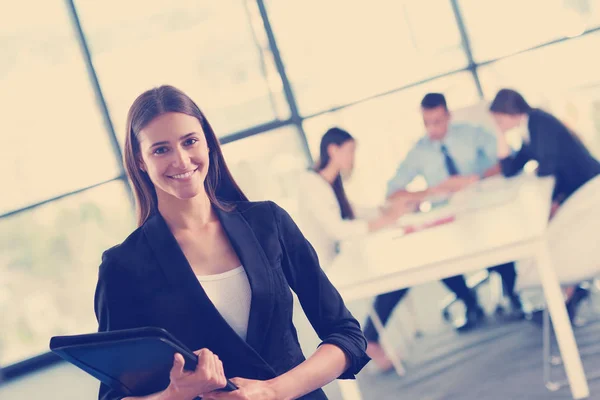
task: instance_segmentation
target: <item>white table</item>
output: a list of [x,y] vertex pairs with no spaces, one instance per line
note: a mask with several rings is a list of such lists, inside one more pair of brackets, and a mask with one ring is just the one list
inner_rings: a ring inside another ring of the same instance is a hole
[[[456,215],[456,219],[450,223],[407,235],[398,230],[385,231],[345,243],[339,256],[326,272],[346,302],[449,277],[520,259],[532,257],[536,259],[549,312],[554,323],[557,340],[574,400],[589,397],[589,389],[557,277],[547,250],[545,236],[554,182],[552,178],[539,178],[525,175],[520,177],[507,180],[499,178],[483,181],[483,187],[475,186],[458,195],[449,206],[430,212],[431,218],[443,217],[445,213]],[[361,398],[356,381],[339,381],[344,400],[356,400]],[[423,214],[419,219],[429,219],[428,214]]]

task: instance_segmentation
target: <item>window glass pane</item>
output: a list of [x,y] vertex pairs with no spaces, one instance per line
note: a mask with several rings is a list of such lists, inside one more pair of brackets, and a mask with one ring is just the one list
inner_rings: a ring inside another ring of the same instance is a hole
[[487,99],[492,99],[501,87],[511,87],[521,92],[532,105],[548,109],[572,127],[595,153],[600,155],[600,73],[600,57],[589,57],[600,49],[600,32],[599,32],[508,58],[480,68],[479,75]]
[[90,47],[95,66],[115,124],[122,135],[127,111],[134,99],[145,90],[163,84],[174,85],[190,95],[206,113],[217,134],[222,136],[260,123],[289,116],[289,109],[283,100],[281,81],[274,67],[259,14],[253,1],[228,0],[208,1],[185,0],[174,2],[165,2],[161,0],[100,1],[90,0],[76,0],[76,4]]
[[11,364],[47,351],[50,337],[55,335],[94,332],[97,328],[93,307],[94,293],[102,252],[123,240],[133,229],[133,212],[122,181],[115,181],[84,192],[53,202],[30,211],[17,214],[0,220],[0,314],[2,318],[2,328],[0,332],[0,365]]
[[317,160],[321,137],[330,127],[337,126],[345,129],[357,139],[357,155],[353,175],[345,185],[348,195],[352,202],[365,205],[374,205],[384,201],[387,182],[393,175],[399,163],[417,140],[425,134],[420,109],[420,102],[426,93],[432,91],[445,93],[450,110],[471,105],[479,100],[471,74],[464,72],[435,80],[400,92],[364,102],[335,112],[329,113],[305,121],[305,127],[312,155]]
[[460,4],[475,59],[481,61],[503,56],[550,41],[561,38],[579,35],[584,31],[600,24],[600,0],[489,0],[485,1],[477,0],[461,0]]
[[299,1],[269,0],[268,11],[278,45],[301,110],[304,115],[342,104],[442,73],[464,67],[466,62],[456,21],[449,2],[445,0],[375,0],[371,2],[339,0],[329,1],[309,0]]
[[273,200],[293,214],[295,209],[296,191],[295,178],[297,173],[307,168],[307,160],[298,129],[290,126],[259,134],[223,145],[223,153],[229,168],[235,179],[249,199],[253,201],[266,200]]
[[0,161],[0,186],[2,190],[0,197],[0,214],[68,192],[116,177],[120,174],[117,159],[112,151],[108,134],[98,107],[64,1],[50,0],[41,2],[25,1],[12,4],[0,11],[0,107],[2,114]]

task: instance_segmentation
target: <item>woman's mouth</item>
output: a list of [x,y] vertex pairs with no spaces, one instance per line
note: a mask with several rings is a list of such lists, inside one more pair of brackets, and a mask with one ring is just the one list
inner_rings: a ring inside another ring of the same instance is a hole
[[177,180],[184,180],[190,178],[198,169],[198,167],[194,168],[196,169],[183,173],[174,175],[168,175],[169,178]]

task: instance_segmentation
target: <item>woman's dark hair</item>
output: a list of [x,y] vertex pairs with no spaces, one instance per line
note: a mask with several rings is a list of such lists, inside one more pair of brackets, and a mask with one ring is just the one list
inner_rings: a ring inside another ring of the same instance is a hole
[[234,180],[226,164],[217,138],[210,124],[202,112],[192,99],[175,87],[165,85],[145,91],[134,101],[128,113],[126,128],[126,135],[124,153],[124,162],[127,174],[133,186],[136,203],[138,227],[142,225],[157,209],[158,202],[155,188],[147,173],[140,169],[139,161],[141,157],[138,136],[141,130],[157,117],[163,114],[171,112],[182,113],[197,118],[201,125],[209,151],[209,168],[204,183],[204,187],[212,205],[223,210],[233,210],[232,202],[248,200]]
[[522,95],[516,91],[511,89],[501,89],[496,95],[490,106],[490,111],[493,112],[512,115],[523,114],[530,112],[532,108],[526,101]]
[[[329,164],[330,158],[328,150],[329,146],[332,145],[340,146],[346,142],[355,139],[346,131],[336,127],[335,127],[328,130],[322,137],[320,145],[320,157],[316,169],[317,171],[321,171]],[[354,212],[349,202],[345,192],[341,176],[339,173],[331,185],[340,207],[342,218],[351,220],[355,218]]]

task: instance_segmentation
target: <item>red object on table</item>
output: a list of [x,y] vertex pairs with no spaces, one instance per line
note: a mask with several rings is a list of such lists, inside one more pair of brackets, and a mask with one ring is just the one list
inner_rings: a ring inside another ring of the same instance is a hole
[[445,217],[419,225],[415,226],[416,225],[408,225],[403,227],[405,234],[408,234],[424,230],[425,229],[446,224],[455,221],[456,217],[452,214],[451,216]]

